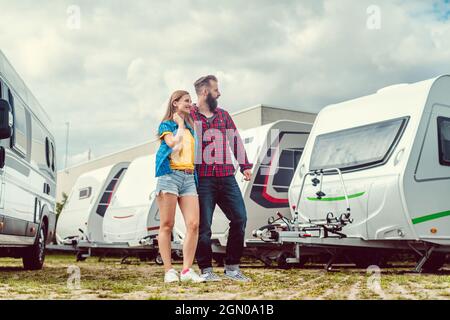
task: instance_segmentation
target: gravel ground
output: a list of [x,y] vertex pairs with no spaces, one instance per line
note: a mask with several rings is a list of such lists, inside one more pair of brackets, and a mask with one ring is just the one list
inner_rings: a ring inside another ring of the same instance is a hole
[[[108,258],[101,261],[96,258],[91,258],[84,262],[76,262],[74,257],[69,255],[48,255],[43,271],[23,271],[21,260],[9,259],[0,259],[0,299],[136,299],[140,300],[155,299],[172,299],[191,300],[200,299],[224,300],[245,299],[251,300],[280,299],[318,300],[323,299],[357,300],[362,299],[450,299],[450,265],[446,265],[444,269],[436,274],[415,274],[411,272],[412,265],[404,265],[382,269],[378,272],[369,271],[348,266],[341,266],[330,272],[325,272],[322,265],[307,265],[302,269],[281,270],[274,268],[268,268],[256,261],[245,261],[243,271],[254,280],[249,284],[234,283],[228,280],[218,283],[207,283],[191,285],[181,284],[165,285],[162,280],[163,276],[162,267],[135,259],[131,259],[129,264],[121,264],[120,259]],[[217,267],[217,272],[223,272],[223,268]],[[175,265],[179,270],[182,265]]]

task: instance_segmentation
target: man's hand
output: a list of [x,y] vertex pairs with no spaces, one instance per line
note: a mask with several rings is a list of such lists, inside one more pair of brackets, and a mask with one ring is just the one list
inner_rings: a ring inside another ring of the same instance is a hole
[[250,169],[245,170],[243,173],[245,182],[246,181],[250,181],[252,177],[252,173]]

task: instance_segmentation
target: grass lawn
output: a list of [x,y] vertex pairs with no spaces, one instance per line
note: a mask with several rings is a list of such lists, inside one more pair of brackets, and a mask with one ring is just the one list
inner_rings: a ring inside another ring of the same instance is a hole
[[[223,300],[244,299],[262,300],[267,299],[450,299],[450,265],[437,274],[411,274],[412,265],[383,269],[380,274],[369,273],[365,270],[344,266],[326,273],[321,265],[307,265],[302,269],[281,270],[274,268],[266,268],[261,262],[248,260],[243,263],[243,271],[254,280],[250,283],[240,284],[227,280],[217,283],[206,283],[189,285],[183,284],[164,285],[162,267],[149,262],[141,262],[137,259],[131,259],[131,264],[121,264],[121,259],[109,258],[100,261],[94,257],[82,262],[76,262],[75,257],[70,255],[47,255],[45,267],[42,271],[23,271],[21,260],[9,259],[0,259],[0,299],[154,299],[184,299],[188,300],[203,299]],[[78,269],[80,274],[79,288],[75,280]],[[215,268],[219,272],[223,272],[223,268]],[[182,265],[176,265],[177,270]]]

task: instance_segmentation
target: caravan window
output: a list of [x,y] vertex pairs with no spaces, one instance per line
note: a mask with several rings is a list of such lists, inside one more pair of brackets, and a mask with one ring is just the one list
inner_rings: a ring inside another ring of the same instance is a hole
[[51,155],[52,153],[51,162],[51,168],[54,173],[55,171],[55,150],[53,142],[51,144]]
[[368,125],[320,135],[316,139],[311,158],[310,170],[315,170],[333,168],[338,168],[342,170],[350,170],[382,164],[387,160],[395,145],[399,140],[407,122],[407,118],[401,118]]
[[10,107],[13,108],[14,108],[14,96],[12,94],[11,90],[8,89],[8,100],[10,104]]
[[88,187],[86,188],[80,189],[79,193],[79,197],[80,201],[82,199],[86,199],[90,197],[92,193],[92,187]]
[[439,148],[439,158],[440,164],[446,166],[450,166],[450,118],[438,117],[438,126]]
[[27,132],[26,117],[25,108],[19,101],[14,107],[14,147],[24,154],[26,154],[27,146]]

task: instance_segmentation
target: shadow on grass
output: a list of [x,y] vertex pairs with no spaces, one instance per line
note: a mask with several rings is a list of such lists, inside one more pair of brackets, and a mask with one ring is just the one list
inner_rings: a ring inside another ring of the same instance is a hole
[[26,270],[22,267],[0,267],[0,272],[29,272]]

